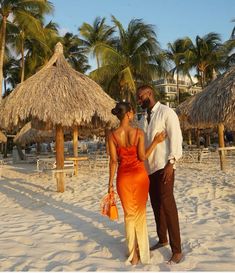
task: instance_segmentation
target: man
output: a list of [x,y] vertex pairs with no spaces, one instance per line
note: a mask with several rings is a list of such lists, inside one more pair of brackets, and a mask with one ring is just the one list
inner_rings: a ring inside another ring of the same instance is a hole
[[182,258],[181,244],[178,214],[173,192],[175,163],[182,155],[182,135],[178,118],[173,109],[160,103],[155,100],[152,87],[145,85],[137,89],[137,101],[143,109],[147,109],[147,114],[142,119],[142,126],[141,126],[145,133],[146,146],[148,146],[151,142],[156,132],[160,132],[165,131],[167,135],[166,140],[158,144],[156,148],[149,157],[146,163],[150,181],[150,186],[149,190],[151,205],[153,209],[159,241],[149,249],[152,250],[168,245],[167,232],[168,230],[169,240],[172,252],[172,256],[169,261],[169,263],[178,263]]

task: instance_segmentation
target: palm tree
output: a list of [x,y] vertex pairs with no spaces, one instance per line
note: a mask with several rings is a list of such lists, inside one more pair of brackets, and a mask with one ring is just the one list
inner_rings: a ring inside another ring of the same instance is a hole
[[4,96],[10,93],[13,88],[19,83],[20,79],[20,64],[18,60],[17,60],[12,56],[6,54],[4,60],[4,71],[3,75],[4,83]]
[[180,101],[179,82],[179,74],[188,75],[191,80],[191,78],[189,72],[190,67],[189,67],[187,62],[185,60],[185,55],[189,49],[189,47],[191,44],[191,40],[190,40],[186,38],[184,39],[178,39],[174,42],[172,43],[168,43],[168,49],[165,53],[168,60],[169,59],[174,65],[174,66],[171,70],[172,76],[174,77],[175,72],[176,74],[177,98],[177,102],[179,105]]
[[26,0],[0,0],[0,14],[2,18],[1,30],[0,51],[0,96],[1,98],[2,91],[3,69],[3,65],[5,50],[6,28],[7,22],[10,14],[11,15],[12,15],[16,23],[18,20],[18,18],[22,18],[25,14],[26,16],[32,9],[35,13],[42,14],[47,13],[52,11],[52,5],[49,1],[45,0],[30,0],[32,1]]
[[45,35],[43,30],[42,23],[39,19],[37,19],[35,14],[28,12],[22,15],[18,16],[17,21],[17,23],[14,19],[12,23],[13,27],[13,28],[10,35],[9,33],[8,35],[8,39],[10,36],[11,40],[10,43],[16,51],[16,54],[20,54],[21,58],[21,82],[23,82],[25,77],[25,54],[28,49],[27,48],[27,44],[31,41],[37,41],[40,43],[44,44],[46,43],[45,39]]
[[196,68],[197,72],[197,76],[203,89],[205,86],[212,78],[213,73],[217,72],[220,68],[224,67],[224,60],[223,45],[221,44],[221,40],[219,34],[211,32],[202,37],[196,35],[195,46],[192,41],[189,49],[191,50],[187,51],[186,62],[188,62],[189,66]]
[[[230,40],[235,40],[235,25],[234,27],[231,34]],[[233,19],[232,22],[235,22],[235,19]]]
[[114,97],[118,99],[127,99],[129,102],[136,88],[136,84],[144,83],[148,83],[152,81],[154,76],[158,75],[163,72],[163,62],[160,47],[158,42],[152,25],[145,24],[141,19],[135,19],[131,20],[126,31],[120,22],[112,15],[112,20],[118,31],[119,36],[115,38],[116,41],[115,45],[111,46],[106,44],[100,43],[96,45],[96,50],[101,58],[101,67],[91,73],[91,76],[102,84],[106,84],[105,89]]
[[96,51],[96,45],[100,43],[106,43],[110,45],[112,45],[114,41],[113,40],[112,36],[114,32],[114,27],[111,27],[105,24],[105,22],[106,18],[104,18],[96,17],[92,25],[85,23],[78,29],[81,36],[82,36],[81,40],[84,46],[90,54],[91,52],[94,58],[96,58],[98,68],[100,67],[98,54]]
[[[226,68],[229,68],[230,66],[235,64],[235,27],[234,27],[231,34],[230,39],[224,43],[224,48],[226,52],[227,56],[225,63],[226,63]],[[235,22],[235,19],[233,19],[232,22]]]
[[49,23],[45,25],[41,21],[42,27],[43,38],[42,40],[34,37],[28,37],[25,41],[25,47],[27,51],[25,57],[25,74],[26,78],[32,75],[48,61],[52,54],[53,54],[55,45],[57,42],[63,40],[59,37],[58,30],[58,25],[51,21]]
[[64,54],[66,58],[70,63],[73,67],[74,69],[82,73],[85,73],[90,67],[88,64],[88,58],[85,54],[86,50],[84,48],[81,43],[81,41],[77,36],[72,34],[73,33],[66,33],[63,38],[62,41],[62,42],[64,46]]

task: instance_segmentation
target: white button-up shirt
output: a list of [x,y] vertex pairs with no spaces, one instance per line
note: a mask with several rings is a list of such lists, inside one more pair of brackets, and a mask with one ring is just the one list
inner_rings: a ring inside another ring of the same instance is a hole
[[151,114],[151,119],[148,125],[147,118],[147,113],[141,118],[140,122],[140,126],[145,133],[145,147],[148,147],[151,143],[156,133],[161,133],[159,132],[165,131],[167,135],[166,139],[162,142],[157,144],[156,148],[153,151],[148,158],[145,163],[149,175],[159,170],[163,169],[167,163],[169,159],[173,159],[173,158],[177,161],[182,155],[182,133],[181,131],[178,117],[174,110],[169,107],[157,102],[152,109]]

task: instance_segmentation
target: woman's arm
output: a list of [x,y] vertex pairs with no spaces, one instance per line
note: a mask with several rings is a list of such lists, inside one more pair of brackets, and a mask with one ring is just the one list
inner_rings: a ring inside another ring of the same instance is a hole
[[147,159],[157,145],[159,143],[163,141],[166,137],[166,136],[165,132],[157,133],[154,138],[150,146],[145,149],[144,137],[144,133],[141,129],[140,131],[138,145],[138,156],[139,160],[144,161]]
[[108,138],[109,154],[110,158],[109,165],[109,179],[108,192],[114,191],[113,190],[113,182],[117,166],[118,162],[118,158],[116,148],[116,146],[113,140],[112,133],[110,133]]

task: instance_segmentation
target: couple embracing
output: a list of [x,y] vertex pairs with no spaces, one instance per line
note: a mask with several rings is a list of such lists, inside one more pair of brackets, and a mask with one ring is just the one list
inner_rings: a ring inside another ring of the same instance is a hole
[[[124,212],[125,227],[128,252],[128,260],[133,266],[140,262],[144,264],[150,264],[150,251],[166,246],[169,242],[172,251],[172,255],[169,259],[169,263],[178,263],[182,258],[178,213],[173,193],[175,163],[182,155],[182,136],[178,118],[174,111],[170,108],[156,101],[154,97],[153,90],[150,86],[146,85],[137,89],[137,101],[143,109],[147,109],[146,115],[142,117],[141,122],[142,129],[132,127],[130,124],[134,117],[133,107],[127,102],[119,102],[113,110],[112,108],[112,113],[117,116],[120,121],[120,125],[117,129],[110,133],[109,138],[110,166],[109,187],[108,192],[113,191],[113,183],[116,170],[118,166],[116,187]],[[149,193],[150,199],[155,218],[158,241],[154,246],[149,246],[146,218],[146,205]]]

